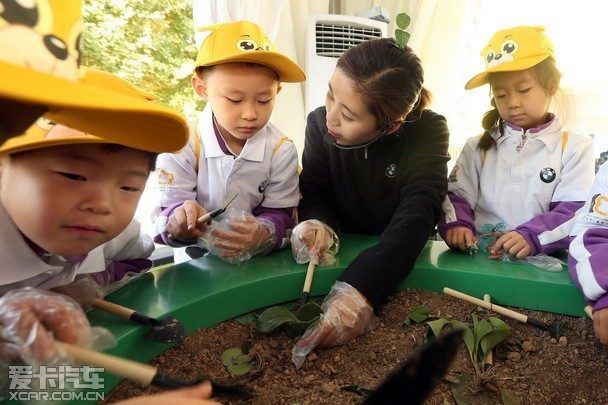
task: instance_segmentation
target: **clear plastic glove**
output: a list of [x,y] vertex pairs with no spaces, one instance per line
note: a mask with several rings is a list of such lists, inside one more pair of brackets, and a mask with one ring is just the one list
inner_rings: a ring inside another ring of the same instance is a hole
[[103,349],[115,345],[115,339],[107,329],[98,327],[91,327],[87,318],[79,305],[69,297],[48,291],[28,287],[7,292],[0,300],[0,358],[10,363],[22,360],[32,365],[54,363],[63,356],[57,351],[55,340],[61,341],[93,349]]
[[566,263],[559,259],[545,254],[540,254],[533,256],[529,256],[522,258],[518,258],[504,252],[499,255],[491,256],[489,257],[494,259],[513,263],[526,264],[531,265],[544,270],[554,272],[559,272],[563,270],[563,266],[566,266]]
[[263,218],[255,217],[249,213],[243,212],[237,213],[231,211],[219,221],[214,221],[200,239],[198,245],[228,262],[232,264],[238,264],[250,259],[251,257],[268,253],[272,250],[276,242],[276,231],[273,223]]
[[95,299],[104,297],[104,293],[103,289],[93,278],[93,277],[87,274],[83,274],[76,276],[75,280],[70,284],[54,288],[52,291],[68,296],[78,303],[82,307],[86,309],[90,307]]
[[318,322],[309,327],[301,338],[294,346],[292,350],[292,360],[298,369],[302,365],[306,357],[313,349],[337,346],[349,341],[356,337],[365,333],[372,328],[373,310],[364,296],[355,288],[345,282],[337,281],[332,287],[321,307],[323,312]]
[[166,229],[171,238],[178,240],[186,241],[203,236],[204,231],[208,227],[208,223],[198,224],[196,220],[209,212],[196,201],[189,200],[184,202],[181,206],[175,208],[167,222]]
[[294,258],[298,264],[302,264],[307,263],[312,260],[317,260],[318,264],[323,265],[331,265],[336,261],[335,256],[339,250],[339,240],[335,232],[329,226],[318,220],[306,220],[297,225],[292,231],[290,241]]

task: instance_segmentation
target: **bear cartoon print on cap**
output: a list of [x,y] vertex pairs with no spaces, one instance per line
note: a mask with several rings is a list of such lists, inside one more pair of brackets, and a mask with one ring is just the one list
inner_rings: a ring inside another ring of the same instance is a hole
[[[11,127],[4,121],[21,112],[24,106],[38,106],[47,111],[46,117],[75,129],[104,137],[110,142],[114,136],[121,138],[130,136],[137,140],[133,147],[146,150],[146,146],[154,143],[159,151],[177,151],[187,142],[188,132],[184,118],[176,111],[131,95],[116,92],[112,89],[83,81],[79,65],[82,27],[80,0],[0,0],[0,92],[0,107],[13,110],[0,112],[0,127],[2,139],[15,134],[10,132]],[[38,117],[34,117],[26,126],[31,124]]]
[[306,79],[305,75],[298,65],[286,56],[278,52],[275,46],[258,25],[248,21],[234,21],[236,22],[221,23],[200,27],[197,31],[212,31],[204,40],[198,53],[196,61],[196,67],[211,66],[231,62],[247,62],[260,64],[275,70],[282,82],[300,82]]
[[550,40],[544,33],[544,27],[536,26],[519,26],[496,32],[486,46],[482,50],[481,55],[484,59],[486,66],[485,70],[475,76],[466,83],[465,89],[472,89],[488,83],[490,73],[518,71],[524,70],[532,67],[549,57],[553,55],[553,46]]

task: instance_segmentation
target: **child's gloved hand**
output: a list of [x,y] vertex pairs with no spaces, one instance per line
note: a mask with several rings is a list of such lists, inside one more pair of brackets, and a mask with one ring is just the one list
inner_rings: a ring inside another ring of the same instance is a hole
[[523,258],[529,256],[531,253],[531,248],[525,238],[517,231],[511,231],[501,235],[498,239],[490,248],[490,254],[495,256],[503,253],[507,253],[517,258]]
[[476,244],[477,241],[473,232],[467,227],[457,226],[459,227],[454,227],[447,230],[445,238],[445,241],[448,246],[455,249],[459,249],[463,251],[466,251]]
[[102,287],[88,274],[82,274],[77,276],[72,283],[51,289],[53,291],[65,295],[71,298],[75,301],[82,307],[86,309],[90,307],[95,299],[99,298],[103,298],[104,295]]
[[335,256],[339,249],[339,240],[335,232],[329,226],[318,220],[306,220],[297,225],[292,231],[290,241],[294,258],[298,264],[302,264],[307,263],[311,260],[317,260],[320,265],[332,265],[335,261]]
[[354,338],[365,333],[371,329],[373,316],[373,310],[364,296],[355,288],[345,282],[337,281],[332,288],[321,306],[323,313],[318,322],[308,328],[302,337],[295,345],[292,350],[292,360],[298,369],[305,360],[306,355],[316,348],[320,348],[337,346],[349,341]]
[[232,211],[230,215],[220,221],[215,221],[205,233],[199,246],[203,247],[212,253],[233,264],[237,264],[245,261],[254,256],[264,254],[270,252],[275,245],[276,239],[276,231],[273,223],[263,218],[257,218],[250,214],[244,212],[234,215]]
[[207,228],[208,224],[203,224],[197,225],[197,219],[209,212],[197,202],[189,200],[184,202],[182,205],[176,208],[168,219],[166,229],[171,238],[178,240],[189,240],[203,236],[204,230]]
[[608,345],[608,308],[603,308],[593,312],[593,321],[594,331],[596,336],[600,342],[604,345]]
[[91,327],[84,313],[78,304],[70,298],[60,294],[28,287],[10,291],[0,298],[0,357],[10,363],[21,360],[33,365],[52,362],[60,357],[55,342],[56,340],[89,348],[99,349],[111,347],[116,341],[106,328]]

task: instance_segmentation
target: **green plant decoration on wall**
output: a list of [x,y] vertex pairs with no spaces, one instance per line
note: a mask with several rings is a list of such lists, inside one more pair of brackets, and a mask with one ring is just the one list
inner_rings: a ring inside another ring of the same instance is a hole
[[405,31],[408,27],[410,25],[411,19],[409,15],[405,13],[399,13],[396,18],[396,23],[397,27],[395,30],[395,39],[399,45],[399,46],[404,47],[406,46],[410,38],[410,32]]

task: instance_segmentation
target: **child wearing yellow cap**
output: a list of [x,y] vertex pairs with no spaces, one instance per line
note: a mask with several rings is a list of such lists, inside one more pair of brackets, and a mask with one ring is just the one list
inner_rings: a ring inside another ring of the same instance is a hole
[[[291,215],[299,200],[297,152],[291,141],[269,122],[276,97],[281,88],[281,82],[302,82],[306,77],[299,67],[287,57],[277,52],[274,45],[257,25],[248,21],[237,21],[200,28],[204,31],[211,31],[199,50],[192,82],[195,91],[207,103],[205,108],[191,127],[191,136],[187,146],[178,154],[162,154],[157,161],[158,186],[160,190],[159,209],[163,212],[156,217],[157,242],[176,247],[197,244],[197,238],[204,237],[203,246],[226,260],[236,263],[283,246],[288,242],[287,232],[295,225]],[[208,212],[222,207],[233,195],[237,195],[219,226],[197,223],[197,219]]]
[[[150,268],[152,264],[147,258],[154,249],[153,240],[140,232],[140,227],[133,217],[150,172],[154,169],[157,153],[170,151],[186,140],[185,133],[174,133],[173,142],[157,142],[153,127],[137,136],[117,132],[111,137],[93,135],[41,118],[23,134],[7,140],[0,148],[0,252],[4,256],[0,268],[0,292],[3,310],[0,310],[0,322],[4,325],[4,334],[11,334],[18,341],[24,317],[15,317],[15,301],[31,294],[32,289],[22,289],[27,286],[46,290],[55,288],[73,298],[81,305],[90,304],[94,298],[116,288]],[[152,105],[147,96],[131,84],[108,73],[92,69],[85,69],[83,82],[110,89]],[[25,338],[21,343],[20,355],[26,360],[45,359],[49,352],[36,346],[30,348]],[[44,302],[53,302],[47,293],[37,292]]]
[[570,230],[575,213],[583,204],[592,181],[594,172],[593,143],[590,137],[565,129],[556,115],[549,111],[551,99],[559,89],[561,74],[557,68],[552,44],[542,27],[519,26],[496,32],[481,53],[486,65],[485,70],[472,78],[464,88],[470,89],[489,83],[492,96],[492,109],[485,114],[482,121],[484,133],[467,141],[449,177],[448,195],[443,205],[445,215],[439,226],[440,234],[449,246],[456,249],[466,250],[474,246],[481,228],[504,223],[506,230],[488,249],[492,255],[506,254],[519,258],[542,253],[548,254],[568,247]]

